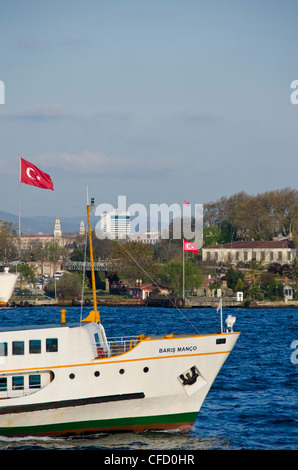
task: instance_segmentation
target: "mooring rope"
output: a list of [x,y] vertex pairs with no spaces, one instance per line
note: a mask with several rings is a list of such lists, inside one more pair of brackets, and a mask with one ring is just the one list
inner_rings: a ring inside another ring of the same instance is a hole
[[164,293],[163,293],[158,285],[151,277],[146,271],[138,262],[132,255],[129,251],[125,249],[124,244],[120,242],[118,242],[118,243],[131,258],[138,266],[151,281],[160,291],[170,302],[180,313],[190,324],[197,332],[197,333],[201,334],[199,330],[196,327],[189,319],[169,297]]

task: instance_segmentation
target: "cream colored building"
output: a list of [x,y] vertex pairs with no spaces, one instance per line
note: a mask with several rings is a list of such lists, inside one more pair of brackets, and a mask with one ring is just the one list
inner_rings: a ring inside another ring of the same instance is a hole
[[280,239],[282,240],[270,241],[240,241],[206,247],[202,248],[202,260],[208,264],[208,262],[213,265],[230,265],[232,264],[236,266],[240,263],[247,265],[252,261],[262,262],[266,266],[274,263],[285,264],[290,264],[295,258],[295,247],[293,241],[286,239]]
[[[41,233],[35,234],[21,234],[21,251],[26,252],[31,251],[40,248],[45,248],[46,244],[51,244],[55,242],[62,248],[74,242],[78,235],[84,235],[85,231],[84,223],[82,220],[77,234],[71,234],[63,235],[61,227],[60,219],[56,217],[53,234],[45,234]],[[19,239],[16,236],[16,242],[18,243]]]
[[60,262],[44,261],[31,261],[27,263],[29,264],[27,265],[32,266],[35,268],[35,276],[36,278],[40,278],[45,275],[50,277],[54,277],[54,276],[57,271],[61,271],[62,267],[62,263]]

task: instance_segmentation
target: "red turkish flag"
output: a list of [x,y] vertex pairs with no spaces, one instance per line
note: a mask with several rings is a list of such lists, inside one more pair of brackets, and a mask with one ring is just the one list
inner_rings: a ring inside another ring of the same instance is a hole
[[185,251],[191,252],[198,253],[198,245],[191,243],[186,240],[184,240],[184,251]]
[[39,188],[45,189],[49,189],[54,190],[52,181],[50,176],[41,170],[31,163],[27,161],[20,157],[21,167],[20,178],[20,182],[26,184],[35,186]]

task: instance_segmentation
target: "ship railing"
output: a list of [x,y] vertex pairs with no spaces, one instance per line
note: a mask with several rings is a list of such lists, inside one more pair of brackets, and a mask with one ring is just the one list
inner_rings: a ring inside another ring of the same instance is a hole
[[40,387],[35,386],[37,387],[23,387],[25,388],[19,387],[15,387],[11,388],[11,387],[4,388],[0,388],[0,399],[11,398],[18,398],[30,395],[39,391],[44,387],[38,386]]
[[108,348],[101,348],[96,345],[97,349],[97,357],[107,357],[116,356],[124,353],[130,350],[134,347],[139,343],[140,339],[134,336],[124,336],[122,337],[118,337],[108,338],[107,341]]

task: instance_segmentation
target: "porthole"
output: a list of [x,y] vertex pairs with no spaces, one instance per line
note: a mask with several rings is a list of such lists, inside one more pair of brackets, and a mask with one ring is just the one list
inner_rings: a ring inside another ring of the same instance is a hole
[[121,375],[124,374],[125,370],[124,369],[120,369],[119,372]]
[[71,379],[74,379],[75,378],[75,374],[74,373],[70,373],[72,374],[69,374],[69,378]]
[[226,338],[220,338],[216,339],[216,344],[225,344],[226,342]]
[[143,373],[147,373],[149,370],[149,368],[148,367],[144,367],[143,371],[145,372]]
[[100,372],[99,371],[95,371],[94,374],[95,377],[99,377],[100,376]]

